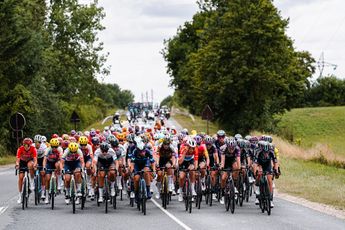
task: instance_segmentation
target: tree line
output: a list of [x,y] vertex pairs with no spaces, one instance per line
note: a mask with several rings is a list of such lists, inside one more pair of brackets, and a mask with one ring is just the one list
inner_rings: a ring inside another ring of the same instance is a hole
[[64,133],[72,128],[69,118],[74,109],[81,117],[80,129],[103,117],[110,106],[124,107],[135,99],[131,91],[121,89],[118,85],[100,83],[109,73],[109,68],[105,64],[108,54],[103,51],[103,44],[98,37],[98,33],[103,30],[102,20],[105,16],[103,9],[97,5],[97,1],[87,4],[81,4],[76,0],[56,0],[52,1],[38,0],[5,0],[0,2],[0,100],[0,154],[12,149],[15,143],[11,137],[11,132],[8,122],[10,116],[17,111],[25,114],[27,125],[24,131],[25,136],[31,136],[37,133],[48,136],[53,133]]
[[[199,0],[199,11],[193,16],[192,20],[181,25],[174,36],[165,41],[165,47],[162,52],[167,64],[167,71],[171,78],[170,84],[175,90],[174,100],[195,114],[200,114],[206,104],[210,105],[215,114],[215,118],[228,130],[235,132],[247,133],[251,130],[264,130],[275,124],[274,116],[292,108],[310,104],[306,98],[318,97],[316,88],[312,87],[309,81],[315,70],[314,65],[315,61],[309,52],[296,50],[292,39],[285,34],[290,20],[282,18],[279,11],[274,5],[272,0]],[[315,92],[307,91],[312,88]]]

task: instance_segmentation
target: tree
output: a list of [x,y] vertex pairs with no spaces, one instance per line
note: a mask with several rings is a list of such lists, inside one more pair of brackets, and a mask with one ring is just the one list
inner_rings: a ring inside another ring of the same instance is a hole
[[[209,104],[213,109],[216,117],[226,128],[235,132],[241,132],[245,133],[253,129],[262,129],[268,126],[272,122],[274,114],[282,113],[287,109],[293,108],[304,94],[307,86],[308,79],[312,74],[314,70],[312,66],[313,60],[308,52],[301,52],[295,51],[292,40],[285,33],[289,21],[282,19],[278,11],[270,0],[242,0],[224,1],[199,1],[201,12],[196,14],[191,23],[186,23],[184,27],[180,29],[175,37],[169,40],[163,53],[168,65],[168,72],[172,78],[172,84],[183,98],[182,102],[184,106],[188,106],[191,112],[200,114],[205,104]],[[183,37],[189,37],[192,41],[184,42]],[[188,36],[194,33],[198,36]],[[187,79],[188,84],[182,80]],[[198,25],[194,27],[189,25]]]

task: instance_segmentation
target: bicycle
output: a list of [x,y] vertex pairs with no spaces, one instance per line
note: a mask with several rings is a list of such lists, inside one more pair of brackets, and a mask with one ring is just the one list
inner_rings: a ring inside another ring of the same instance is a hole
[[269,172],[264,171],[263,174],[260,179],[259,184],[260,194],[258,198],[259,202],[259,206],[263,214],[266,210],[268,215],[272,214],[271,213],[271,195],[268,183],[267,174],[269,174]]
[[168,206],[171,199],[171,192],[169,192],[169,180],[167,172],[168,169],[175,168],[173,167],[168,167],[170,168],[164,167],[159,168],[163,171],[163,173],[162,184],[160,194],[162,202],[162,206],[165,210],[167,208],[167,204]]
[[203,195],[201,181],[201,174],[200,170],[196,170],[197,174],[196,172],[196,177],[195,188],[197,196],[196,195],[196,200],[195,204],[198,209],[200,209],[201,208],[202,196]]
[[242,170],[244,169],[242,168],[239,172],[239,177],[237,183],[238,191],[239,195],[238,193],[238,200],[237,198],[236,203],[239,203],[240,207],[242,207],[244,199],[245,199],[245,191],[246,191],[244,183],[245,178],[243,177],[245,177]]
[[82,174],[81,192],[82,196],[80,197],[81,199],[81,209],[82,211],[85,207],[86,198],[88,193],[88,185],[87,187],[88,182],[86,178],[86,170],[85,168]]
[[51,208],[53,211],[54,207],[54,203],[55,197],[57,193],[57,179],[55,174],[55,170],[53,170],[52,173],[49,184],[50,185],[49,190],[49,195],[51,203]]
[[187,169],[181,170],[179,170],[186,173],[186,176],[185,181],[183,187],[183,198],[185,202],[185,210],[190,212],[189,213],[193,212],[192,211],[192,206],[193,200],[191,184],[189,173],[191,171],[197,171],[194,169],[192,170]]
[[213,200],[213,194],[214,192],[217,196],[219,202],[220,196],[221,195],[220,192],[221,192],[220,185],[220,177],[219,173],[217,173],[216,182],[214,186],[212,185],[211,181],[211,177],[210,172],[214,171],[218,171],[218,169],[217,167],[213,167],[208,170],[207,172],[207,176],[205,182],[206,180],[206,204],[209,204],[209,206],[212,206]]
[[228,169],[223,169],[220,171],[223,171],[227,173],[228,175],[224,191],[224,202],[226,211],[229,211],[229,208],[232,214],[233,214],[235,210],[235,190],[234,181],[232,177],[232,173],[236,170]]
[[[145,171],[143,170],[141,170],[136,173],[140,176],[139,183],[139,187],[138,198],[137,207],[140,212],[140,209],[145,216],[146,214],[146,207],[147,195],[146,182],[144,178],[144,175]],[[146,171],[146,173],[151,172],[153,171]]]
[[40,202],[41,197],[40,196],[42,191],[41,186],[41,177],[40,170],[38,169],[36,170],[35,171],[35,176],[34,180],[35,188],[34,190],[35,194],[35,205],[38,205]]
[[[96,191],[96,196],[97,206],[100,206],[99,197],[102,195],[104,199],[103,198],[103,202],[105,203],[105,213],[108,213],[109,203],[112,204],[113,208],[116,209],[116,192],[115,192],[115,196],[111,196],[110,190],[111,192],[111,186],[108,180],[108,174],[109,170],[116,170],[114,169],[105,168],[101,167],[98,171],[105,171],[104,182],[104,187],[103,194],[99,194],[98,188],[99,182],[98,180],[98,183]],[[115,182],[114,187],[115,191],[116,191],[116,184]],[[98,174],[98,172],[97,172],[97,176]],[[99,177],[98,178],[99,180]]]
[[[20,168],[20,170],[24,172],[24,177],[22,183],[22,210],[23,210],[28,207],[28,204],[29,196],[31,192],[29,188],[30,184],[30,180],[28,176],[28,168],[26,167],[22,167],[24,168]],[[17,177],[19,169],[17,169],[15,170],[15,174]]]

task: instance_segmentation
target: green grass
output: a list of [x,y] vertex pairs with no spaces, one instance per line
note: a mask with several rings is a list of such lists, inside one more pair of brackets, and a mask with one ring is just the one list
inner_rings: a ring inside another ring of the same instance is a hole
[[11,155],[7,155],[5,156],[1,156],[0,159],[0,165],[2,165],[15,164],[16,158],[16,156]]
[[[190,116],[188,116],[180,114],[177,114],[173,115],[173,117],[183,128],[187,128],[189,131],[194,130],[195,130],[198,132],[205,132],[206,134],[207,129],[207,125],[206,121],[201,119],[201,117],[197,116],[193,116],[195,120],[195,121],[192,120]],[[209,123],[209,134],[212,135],[216,133],[220,128],[219,127],[216,123],[210,122]]]
[[[85,130],[90,130],[92,128],[103,130],[105,126],[110,126],[112,123],[112,119],[108,119],[103,125],[102,122],[105,117],[103,118],[102,119],[102,120],[96,122],[87,127]],[[119,109],[115,108],[112,108],[114,109],[110,109],[107,114],[109,114],[106,116],[114,115],[114,113]]]
[[345,209],[345,170],[309,161],[287,158],[282,158],[281,160],[282,176],[275,182],[280,192],[284,192],[296,196],[302,197],[311,201],[331,205],[341,209]]
[[321,107],[317,108],[313,108],[293,109],[282,116],[282,120],[278,123],[279,129],[278,134],[286,137],[286,131],[292,134],[294,140],[301,139],[301,146],[305,148],[311,148],[318,143],[327,144],[336,156],[345,157],[345,144],[344,139],[345,135],[345,107]]

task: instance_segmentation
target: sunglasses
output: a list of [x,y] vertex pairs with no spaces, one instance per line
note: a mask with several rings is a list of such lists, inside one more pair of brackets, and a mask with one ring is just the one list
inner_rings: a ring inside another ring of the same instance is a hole
[[52,146],[52,148],[58,148],[58,146]]
[[22,145],[25,147],[29,147],[31,145],[26,144]]
[[80,146],[84,147],[88,145],[86,144],[80,144]]

